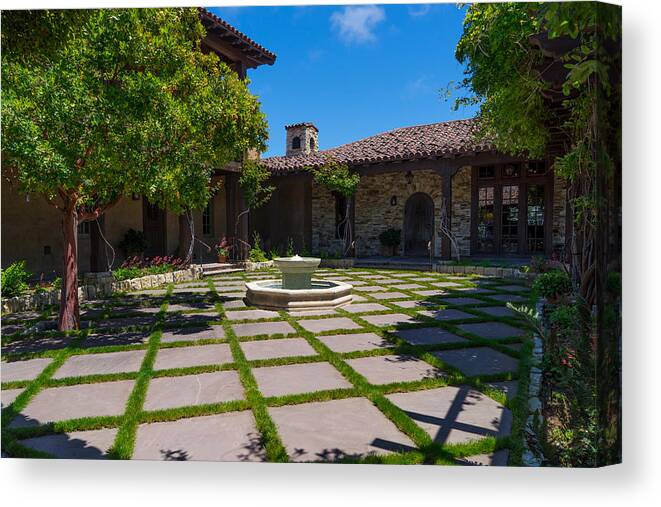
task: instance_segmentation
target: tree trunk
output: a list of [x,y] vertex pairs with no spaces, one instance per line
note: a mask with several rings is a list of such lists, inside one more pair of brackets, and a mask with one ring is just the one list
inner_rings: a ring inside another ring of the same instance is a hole
[[79,329],[80,325],[80,318],[78,294],[78,283],[77,278],[78,274],[77,257],[77,232],[78,218],[75,203],[68,202],[65,208],[62,219],[62,225],[64,244],[64,261],[59,314],[58,327],[60,331]]
[[352,197],[346,197],[345,219],[344,234],[344,255],[345,257],[349,255],[351,250],[351,246],[353,241],[353,236],[351,214],[352,210],[351,207]]

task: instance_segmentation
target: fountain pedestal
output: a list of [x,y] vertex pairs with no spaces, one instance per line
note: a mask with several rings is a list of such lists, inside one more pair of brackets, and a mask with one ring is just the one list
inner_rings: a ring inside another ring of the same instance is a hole
[[297,255],[287,258],[278,258],[274,259],[274,263],[278,269],[282,272],[282,289],[309,289],[312,285],[312,276],[314,272],[320,264],[320,259],[316,258],[304,258]]

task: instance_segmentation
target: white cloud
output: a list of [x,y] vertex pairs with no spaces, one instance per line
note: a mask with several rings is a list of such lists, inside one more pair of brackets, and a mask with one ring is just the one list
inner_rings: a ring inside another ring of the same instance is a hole
[[337,31],[339,36],[347,43],[362,43],[372,41],[376,39],[374,32],[375,27],[386,18],[383,8],[372,5],[361,5],[359,6],[347,6],[341,11],[334,12],[331,16],[331,25]]
[[413,6],[409,7],[408,11],[410,16],[415,17],[419,17],[427,15],[431,10],[432,5],[428,4],[420,4],[422,5]]

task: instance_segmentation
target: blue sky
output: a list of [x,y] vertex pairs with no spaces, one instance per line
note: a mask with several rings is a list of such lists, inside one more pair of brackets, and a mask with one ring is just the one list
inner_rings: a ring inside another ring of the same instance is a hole
[[284,7],[239,7],[209,8],[216,14],[277,55],[276,64],[250,70],[251,89],[260,99],[269,123],[269,146],[264,156],[284,155],[285,124],[310,121],[318,127],[320,149],[325,149],[395,128],[473,116],[476,110],[466,109],[452,111],[450,101],[445,101],[439,92],[451,82],[462,80],[463,68],[454,58],[454,49],[460,36],[464,12],[454,4],[431,5],[375,5]]

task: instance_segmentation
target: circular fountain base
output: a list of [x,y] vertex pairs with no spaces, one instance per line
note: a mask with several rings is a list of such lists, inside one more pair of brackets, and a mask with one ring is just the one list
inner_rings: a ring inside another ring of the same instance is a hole
[[353,287],[349,284],[336,281],[312,280],[311,287],[303,289],[283,289],[281,280],[263,280],[246,283],[246,300],[249,305],[272,310],[316,310],[337,308],[349,304],[352,300],[351,291]]

